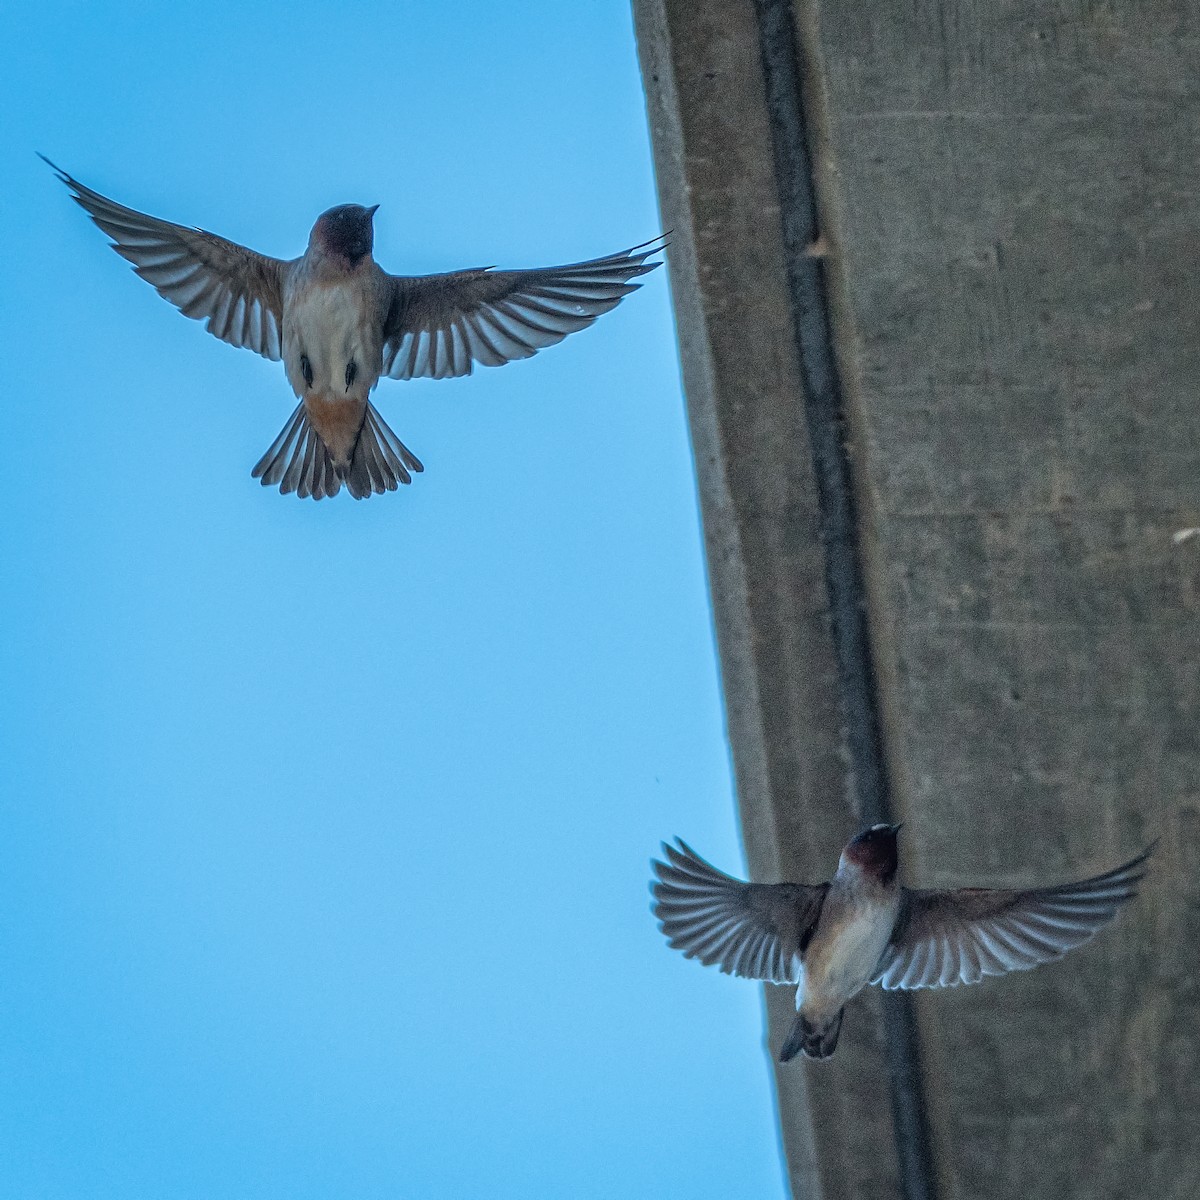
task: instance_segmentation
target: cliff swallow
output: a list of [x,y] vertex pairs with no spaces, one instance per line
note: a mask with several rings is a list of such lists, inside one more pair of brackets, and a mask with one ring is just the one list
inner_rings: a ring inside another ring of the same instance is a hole
[[1075,883],[1021,890],[968,888],[948,890],[908,889],[897,884],[897,825],[877,824],[853,838],[842,852],[834,879],[823,884],[747,884],[714,868],[678,838],[678,848],[663,844],[666,862],[654,860],[653,910],[671,946],[727,973],[771,982],[798,984],[796,1017],[779,1055],[784,1063],[799,1053],[818,1060],[830,1057],[836,1048],[845,1004],[869,982],[890,989],[958,986],[1012,970],[1026,970],[1057,958],[1090,939],[1136,892],[1154,845],[1115,870]]
[[205,231],[173,224],[125,207],[87,188],[41,155],[134,270],[187,317],[206,320],[210,334],[284,364],[288,380],[300,403],[251,473],[265,485],[317,499],[337,494],[343,482],[356,500],[409,483],[422,464],[394,434],[368,399],[379,379],[447,378],[469,375],[475,364],[495,366],[529,356],[593,322],[640,285],[629,281],[661,264],[645,261],[664,247],[662,238],[595,260],[548,268],[502,271],[487,267],[428,276],[392,276],[372,259],[374,206],[338,205],[317,218],[303,256],[287,261],[269,257]]

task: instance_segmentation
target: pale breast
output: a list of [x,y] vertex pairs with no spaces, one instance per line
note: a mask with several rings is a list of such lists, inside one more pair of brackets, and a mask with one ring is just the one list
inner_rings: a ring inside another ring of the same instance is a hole
[[895,919],[896,905],[893,897],[856,901],[831,894],[823,910],[819,928],[805,955],[805,993],[802,1003],[806,1010],[814,1007],[836,1009],[865,986],[871,977],[888,942]]
[[310,393],[341,395],[363,401],[377,382],[382,366],[382,338],[372,294],[358,278],[335,282],[313,283],[298,287],[287,299],[284,316],[283,355],[288,377],[298,396]]

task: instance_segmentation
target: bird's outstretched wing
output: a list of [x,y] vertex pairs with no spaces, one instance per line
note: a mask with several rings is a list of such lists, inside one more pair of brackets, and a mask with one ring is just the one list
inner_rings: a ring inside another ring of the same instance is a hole
[[707,965],[715,964],[725,973],[779,983],[798,983],[801,973],[799,954],[808,946],[828,888],[828,883],[814,886],[785,883],[767,885],[746,883],[722,872],[698,856],[681,838],[677,847],[662,845],[667,862],[651,860],[657,879],[651,889],[656,901],[652,908],[671,946]]
[[628,282],[661,264],[645,260],[663,249],[665,243],[661,238],[601,259],[549,268],[507,271],[482,268],[422,277],[390,277],[391,299],[384,327],[383,374],[395,379],[456,377],[470,374],[475,363],[491,367],[528,357],[594,322],[596,318],[616,306],[624,296],[642,285]]
[[281,359],[282,295],[284,274],[288,264],[260,254],[211,233],[166,222],[121,205],[93,191],[43,157],[95,223],[113,242],[113,249],[133,264],[135,271],[186,316],[207,321],[207,330],[225,342],[252,350],[273,361]]
[[1153,845],[1131,861],[1107,873],[1075,883],[1028,890],[980,889],[936,890],[903,890],[899,915],[891,939],[871,981],[889,989],[911,989],[977,983],[985,976],[1028,969],[1055,959],[1090,939],[1137,891],[1137,884],[1144,876]]

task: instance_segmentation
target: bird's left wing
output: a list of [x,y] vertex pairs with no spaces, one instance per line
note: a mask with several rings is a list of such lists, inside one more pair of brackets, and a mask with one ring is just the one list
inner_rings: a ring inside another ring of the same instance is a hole
[[696,854],[681,838],[677,846],[662,845],[667,861],[651,860],[658,881],[651,886],[655,901],[653,910],[671,946],[707,965],[717,964],[721,972],[779,983],[798,983],[800,976],[800,954],[808,945],[829,885],[773,884],[749,884],[721,872]]
[[420,277],[389,276],[390,301],[384,327],[383,374],[395,379],[456,377],[470,374],[475,363],[491,367],[529,356],[588,326],[640,285],[629,281],[661,264],[645,260],[664,248],[661,238],[597,260],[541,269],[500,271],[484,268]]
[[187,317],[207,320],[207,330],[222,340],[276,361],[281,358],[282,304],[283,279],[288,264],[202,230],[177,225],[122,206],[85,186],[41,155],[71,191],[75,200],[114,244],[112,248],[134,265],[134,270]]
[[902,889],[900,912],[891,938],[871,981],[889,989],[909,989],[977,983],[985,976],[1028,969],[1055,959],[1090,939],[1137,891],[1137,884],[1144,876],[1152,845],[1138,857],[1107,873],[1075,883],[1028,890],[986,889],[929,890]]

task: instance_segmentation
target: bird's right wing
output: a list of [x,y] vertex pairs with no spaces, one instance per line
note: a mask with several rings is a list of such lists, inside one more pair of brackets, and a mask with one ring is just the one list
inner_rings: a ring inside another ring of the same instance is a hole
[[641,284],[629,282],[661,264],[645,260],[664,249],[661,238],[600,259],[547,268],[499,271],[483,268],[419,277],[389,276],[390,302],[384,325],[384,374],[395,379],[458,377],[471,374],[474,365],[495,366],[529,356],[588,326]]
[[93,191],[43,157],[95,223],[114,243],[112,248],[134,265],[134,270],[187,317],[206,320],[209,333],[233,345],[248,348],[275,362],[281,358],[283,278],[288,264],[201,230],[177,225],[125,207]]
[[651,860],[658,881],[651,886],[655,901],[653,910],[671,946],[707,965],[717,964],[721,972],[778,983],[799,983],[801,969],[799,955],[808,945],[829,885],[749,884],[721,872],[701,858],[680,838],[677,847],[662,845],[667,861]]
[[977,983],[985,976],[1032,968],[1055,959],[1090,939],[1137,891],[1137,884],[1143,877],[1153,845],[1137,857],[1112,871],[1075,883],[1028,890],[988,889],[922,890],[903,889],[900,910],[891,940],[871,981],[889,989],[909,989]]

